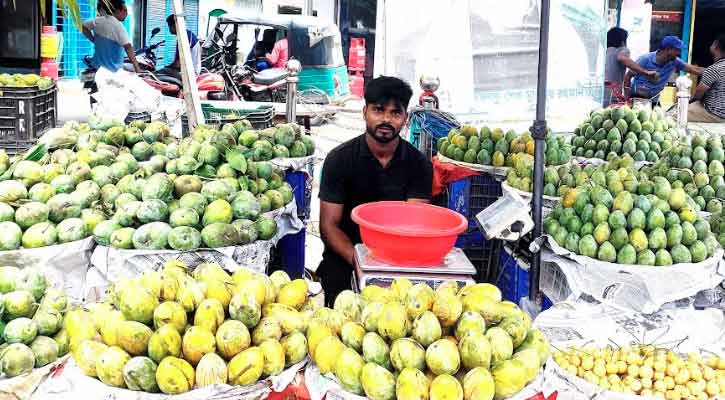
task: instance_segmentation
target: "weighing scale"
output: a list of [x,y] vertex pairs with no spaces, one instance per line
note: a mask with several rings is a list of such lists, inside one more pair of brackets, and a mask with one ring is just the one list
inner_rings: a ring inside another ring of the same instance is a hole
[[388,287],[397,278],[408,278],[413,284],[425,283],[435,289],[443,282],[451,280],[455,281],[461,286],[476,283],[472,276],[476,274],[476,269],[466,256],[462,249],[454,247],[445,257],[441,265],[404,267],[388,264],[374,258],[367,247],[363,244],[357,244],[354,248],[354,254],[356,262],[355,271],[352,278],[352,287],[360,290],[369,285]]
[[494,239],[499,239],[509,241],[516,241],[533,229],[534,225],[532,218],[529,214],[530,210],[530,205],[517,194],[513,192],[504,192],[504,196],[500,198],[475,216],[476,222],[479,228],[488,240]]

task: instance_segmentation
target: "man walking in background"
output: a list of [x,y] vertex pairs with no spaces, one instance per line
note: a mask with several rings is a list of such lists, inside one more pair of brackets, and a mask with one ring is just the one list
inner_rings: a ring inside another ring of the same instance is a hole
[[121,22],[127,18],[128,12],[124,0],[100,0],[97,6],[101,15],[94,19],[83,22],[82,32],[85,37],[94,44],[95,49],[91,62],[96,69],[102,67],[112,72],[116,72],[123,67],[124,53],[128,56],[136,73],[140,74],[141,70],[136,59],[134,50],[127,34]]

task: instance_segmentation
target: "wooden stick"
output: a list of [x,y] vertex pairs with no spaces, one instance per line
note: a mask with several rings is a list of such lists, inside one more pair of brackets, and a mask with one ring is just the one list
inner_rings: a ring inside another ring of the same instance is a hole
[[181,0],[173,0],[173,7],[176,30],[177,43],[179,50],[184,98],[190,131],[194,129],[197,125],[204,123],[204,118],[201,106],[198,88],[196,84],[196,75],[194,69],[189,40],[186,32],[186,28],[183,5]]

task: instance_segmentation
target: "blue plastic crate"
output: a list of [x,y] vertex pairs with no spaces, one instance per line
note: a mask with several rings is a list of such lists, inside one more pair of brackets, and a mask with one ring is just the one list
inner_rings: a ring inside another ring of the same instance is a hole
[[477,229],[475,217],[478,213],[492,204],[502,195],[502,190],[501,183],[495,180],[491,175],[485,174],[475,175],[450,183],[448,187],[448,193],[447,208],[455,211],[463,215],[469,222],[469,229]]
[[529,287],[529,275],[528,270],[521,267],[516,260],[507,250],[500,251],[500,259],[498,277],[496,283],[502,293],[504,299],[517,303],[519,302],[520,298],[528,295]]
[[280,253],[282,267],[287,274],[293,279],[300,278],[303,276],[305,268],[305,253],[306,229],[302,229],[300,232],[291,235],[287,235],[280,239],[277,246]]
[[[504,249],[500,251],[499,262],[499,267],[498,276],[495,284],[501,290],[503,299],[518,304],[522,297],[528,297],[530,285],[529,278],[530,277],[528,269],[519,264],[516,258],[510,254],[508,249]],[[553,305],[550,299],[542,293],[542,310],[546,310]]]
[[301,219],[305,220],[310,217],[311,199],[312,194],[311,177],[312,172],[302,171],[288,171],[285,175],[284,179],[292,188],[298,211],[298,215]]

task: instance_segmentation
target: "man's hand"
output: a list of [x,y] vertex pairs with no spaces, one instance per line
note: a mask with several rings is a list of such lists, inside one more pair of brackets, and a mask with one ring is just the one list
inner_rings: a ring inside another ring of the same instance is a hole
[[94,43],[95,39],[93,32],[88,28],[84,26],[82,28],[82,32],[83,34],[89,41]]
[[684,70],[688,73],[698,76],[700,76],[704,73],[704,69],[705,68],[694,65],[689,64],[685,64],[685,66]]
[[336,253],[352,266],[354,266],[354,250],[353,245],[349,237],[340,229],[339,225],[341,221],[344,207],[343,204],[332,203],[324,201],[320,201],[320,231],[323,242],[331,248]]
[[142,71],[137,61],[133,48],[130,43],[123,46],[126,52],[128,57],[132,64],[134,68],[135,73],[140,74]]

